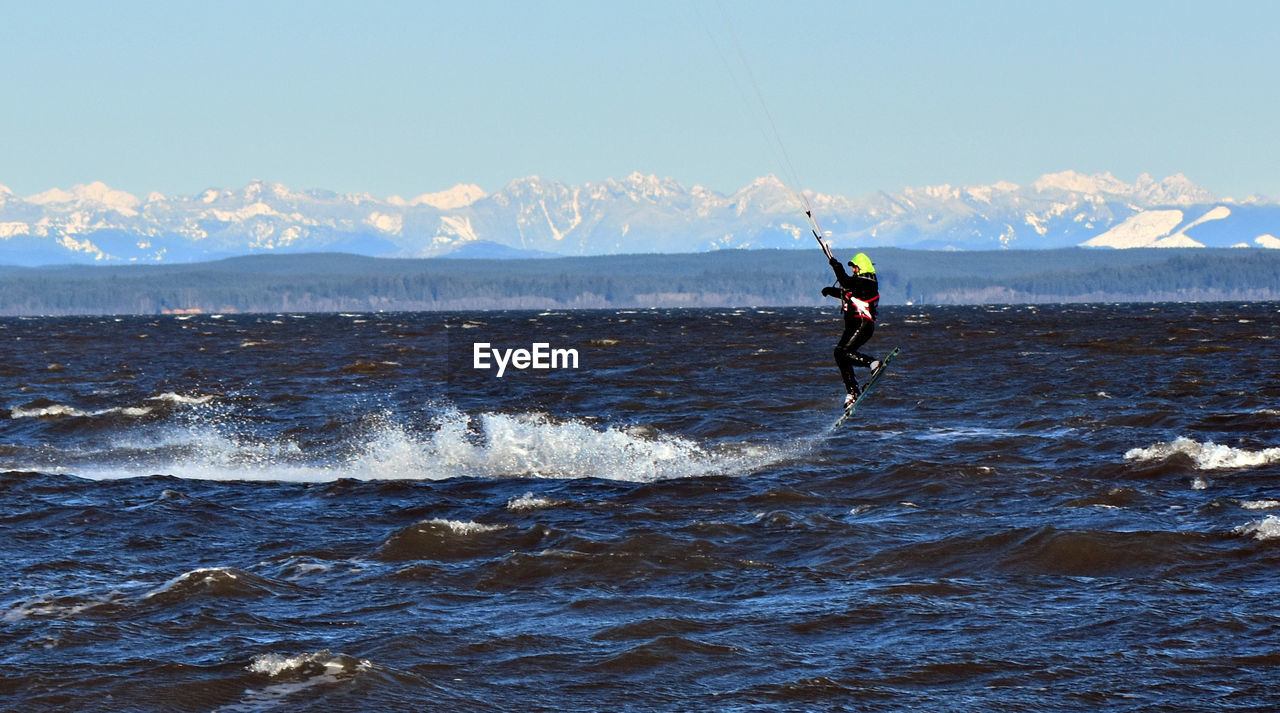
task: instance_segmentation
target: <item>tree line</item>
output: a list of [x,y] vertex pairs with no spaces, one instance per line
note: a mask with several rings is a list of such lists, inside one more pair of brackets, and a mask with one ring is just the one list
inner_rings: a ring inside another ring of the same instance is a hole
[[[677,255],[634,255],[533,259],[389,259],[340,254],[259,255],[205,263],[118,266],[0,267],[0,314],[10,316],[90,314],[146,314],[187,311],[232,312],[457,310],[822,305],[820,290],[834,278],[820,251],[815,250],[739,250]],[[1257,249],[1099,250],[1082,249],[952,252],[867,248],[876,262],[883,302],[929,304],[1133,301],[1280,300],[1280,252]]]

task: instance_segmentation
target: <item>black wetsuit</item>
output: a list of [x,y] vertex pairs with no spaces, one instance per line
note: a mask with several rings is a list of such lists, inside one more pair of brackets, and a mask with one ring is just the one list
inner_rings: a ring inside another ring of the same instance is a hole
[[877,304],[879,299],[878,282],[875,273],[848,275],[840,261],[833,258],[830,263],[836,276],[839,287],[831,286],[823,289],[822,295],[840,298],[845,325],[843,332],[834,349],[834,356],[842,377],[847,393],[858,394],[860,389],[853,371],[855,367],[869,367],[875,358],[857,351],[871,338],[875,328]]

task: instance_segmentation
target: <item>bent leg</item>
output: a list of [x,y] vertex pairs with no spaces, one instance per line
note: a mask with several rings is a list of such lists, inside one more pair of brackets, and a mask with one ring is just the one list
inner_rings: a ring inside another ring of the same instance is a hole
[[835,349],[845,351],[854,367],[869,367],[875,358],[858,351],[873,335],[876,323],[868,320],[859,320],[857,324],[847,325]]
[[854,367],[851,357],[848,353],[837,346],[834,350],[834,357],[847,393],[856,394],[860,392],[860,387],[854,373]]

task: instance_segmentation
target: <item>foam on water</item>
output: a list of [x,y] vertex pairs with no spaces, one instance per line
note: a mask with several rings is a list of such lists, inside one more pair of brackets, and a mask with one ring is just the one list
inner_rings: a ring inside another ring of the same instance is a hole
[[1243,501],[1239,504],[1243,509],[1252,510],[1274,509],[1280,506],[1280,501],[1272,499],[1263,500]]
[[210,584],[216,584],[222,581],[229,581],[233,582],[239,579],[239,575],[232,569],[220,567],[205,567],[189,571],[170,580],[161,586],[145,594],[144,598],[153,598],[174,591],[182,586]]
[[388,413],[366,417],[364,431],[339,446],[340,456],[313,456],[306,447],[287,438],[267,438],[239,433],[238,423],[222,418],[169,427],[112,443],[112,452],[87,454],[87,467],[42,465],[35,469],[66,472],[95,480],[161,474],[193,479],[324,482],[341,479],[378,480],[440,480],[464,477],[487,478],[521,477],[563,479],[589,478],[641,482],[714,475],[742,475],[798,455],[806,445],[702,444],[687,438],[613,425],[600,426],[575,419],[557,419],[541,413],[484,413],[469,415],[449,406],[432,410],[425,428],[412,428]]
[[1234,533],[1245,536],[1250,536],[1259,541],[1270,540],[1280,538],[1280,517],[1272,515],[1262,520],[1251,522],[1236,528]]
[[32,418],[45,419],[95,417],[110,415],[121,415],[131,417],[141,417],[151,413],[152,409],[148,407],[131,406],[127,407],[116,407],[91,411],[87,411],[63,404],[49,404],[29,407],[17,406],[10,409],[10,418],[15,419]]
[[545,509],[555,507],[561,503],[551,499],[535,496],[531,491],[517,498],[511,498],[506,505],[507,509],[513,512],[527,512]]
[[1143,462],[1164,460],[1180,454],[1191,458],[1197,469],[1206,470],[1240,469],[1249,468],[1280,462],[1280,448],[1269,448],[1257,451],[1253,451],[1207,442],[1201,443],[1186,437],[1180,437],[1171,442],[1162,442],[1146,448],[1134,448],[1126,452],[1124,456],[1126,460]]
[[[37,399],[29,404],[14,406],[9,409],[10,419],[39,419],[52,420],[64,418],[91,418],[116,415],[137,418],[149,415],[155,411],[155,406],[134,404],[95,409],[87,409],[46,399]],[[210,405],[214,399],[213,395],[189,395],[172,392],[166,392],[145,398],[146,402],[157,402],[172,406],[192,408]]]
[[312,653],[289,656],[273,653],[259,655],[245,668],[249,673],[266,676],[276,682],[261,688],[251,688],[246,690],[241,700],[236,703],[216,709],[214,713],[262,713],[266,711],[289,708],[287,698],[314,686],[339,684],[374,666],[370,661],[332,653],[327,649]]
[[213,400],[214,396],[209,394],[198,396],[187,395],[169,392],[164,393],[151,397],[147,400],[162,401],[183,405],[204,405],[208,404]]
[[57,619],[74,618],[86,611],[112,603],[112,596],[102,596],[84,597],[73,595],[64,595],[48,592],[29,599],[12,603],[0,616],[0,621],[7,623],[15,623],[31,618],[53,618]]
[[[310,670],[322,671],[329,674],[349,673],[351,661],[348,657],[336,656],[326,649],[314,653],[286,656],[274,653],[261,655],[255,658],[247,668],[248,671],[273,677]],[[371,665],[368,661],[360,660],[355,662],[358,667]]]
[[436,518],[422,523],[426,525],[444,529],[456,535],[465,536],[490,532],[495,532],[507,529],[508,526],[479,523],[472,521],[461,521]]

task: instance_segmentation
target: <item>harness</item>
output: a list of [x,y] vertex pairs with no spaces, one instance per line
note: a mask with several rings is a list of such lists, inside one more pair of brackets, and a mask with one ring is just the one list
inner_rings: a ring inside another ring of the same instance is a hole
[[871,312],[872,303],[877,302],[879,298],[879,294],[866,301],[857,298],[853,296],[853,292],[848,290],[842,290],[841,309],[842,313],[846,313],[851,309],[857,313],[858,317],[866,320],[875,321],[875,319]]

